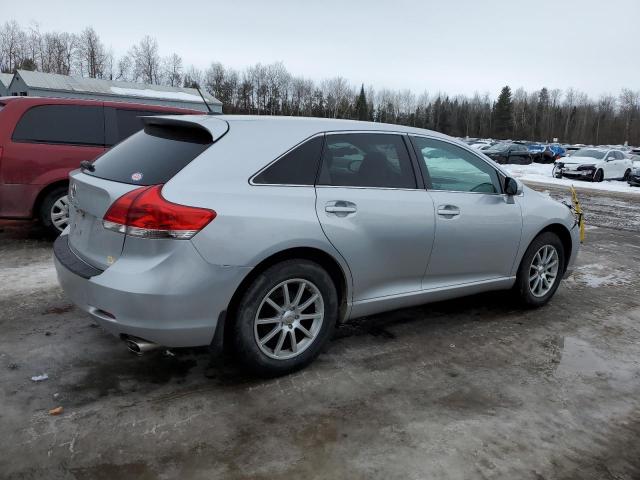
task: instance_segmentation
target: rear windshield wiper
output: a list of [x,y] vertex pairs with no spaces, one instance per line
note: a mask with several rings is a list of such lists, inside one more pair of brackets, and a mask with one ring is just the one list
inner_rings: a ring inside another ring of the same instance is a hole
[[81,161],[80,166],[81,170],[85,171],[93,172],[95,171],[95,167],[92,162],[88,160],[83,160],[85,161]]

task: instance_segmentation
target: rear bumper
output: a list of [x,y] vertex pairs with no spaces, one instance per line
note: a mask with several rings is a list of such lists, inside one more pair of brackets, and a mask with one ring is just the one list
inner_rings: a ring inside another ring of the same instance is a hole
[[640,186],[640,175],[631,175],[628,180],[628,184],[632,186]]
[[235,290],[250,269],[249,267],[231,267],[212,265],[204,260],[189,241],[170,240],[170,252],[157,247],[158,243],[150,248],[149,242],[166,242],[162,240],[146,240],[146,246],[138,239],[127,241],[122,256],[104,272],[86,278],[69,262],[74,258],[64,258],[65,255],[75,255],[69,248],[64,234],[59,241],[61,246],[67,245],[66,253],[60,246],[55,251],[54,260],[59,282],[68,298],[80,308],[88,313],[106,330],[116,336],[128,335],[137,337],[169,347],[188,347],[210,345],[215,333],[218,319],[226,309]]

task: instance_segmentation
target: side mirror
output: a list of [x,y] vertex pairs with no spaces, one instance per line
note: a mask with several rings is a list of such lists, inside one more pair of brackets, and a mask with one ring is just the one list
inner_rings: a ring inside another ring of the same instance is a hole
[[520,189],[519,188],[518,181],[511,177],[506,177],[504,183],[504,190],[507,195],[513,196],[518,194]]
[[615,160],[615,157],[614,156],[610,156],[605,160],[610,161]]

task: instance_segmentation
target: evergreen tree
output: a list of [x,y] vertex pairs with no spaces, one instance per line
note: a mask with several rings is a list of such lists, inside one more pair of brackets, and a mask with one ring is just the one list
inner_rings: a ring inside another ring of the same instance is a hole
[[505,86],[501,91],[497,101],[494,106],[494,135],[498,138],[506,139],[512,137],[513,127],[513,105],[511,95],[511,90],[509,86]]
[[364,85],[362,83],[360,92],[356,102],[355,108],[355,112],[358,120],[362,120],[365,121],[370,119],[369,115],[368,106],[364,89]]

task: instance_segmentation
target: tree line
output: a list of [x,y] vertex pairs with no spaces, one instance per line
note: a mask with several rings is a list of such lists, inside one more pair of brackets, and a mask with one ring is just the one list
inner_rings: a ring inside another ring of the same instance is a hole
[[534,92],[504,86],[495,101],[489,93],[470,95],[451,95],[441,92],[423,92],[417,95],[410,90],[375,89],[371,86],[354,86],[341,76],[316,81],[290,73],[282,63],[264,64],[258,63],[239,70],[214,62],[204,70],[191,66],[186,67],[178,54],[161,55],[157,40],[149,36],[144,37],[123,55],[116,57],[91,26],[79,32],[43,32],[35,25],[24,28],[15,21],[7,21],[0,28],[0,70],[6,73],[21,69],[80,76],[175,86],[200,86],[223,102],[224,113],[233,113],[306,116],[356,119],[407,125],[439,131],[453,136],[548,141],[558,140],[567,143],[640,145],[640,90],[622,89],[617,95],[605,94],[595,99],[573,88],[564,91],[544,87]]

